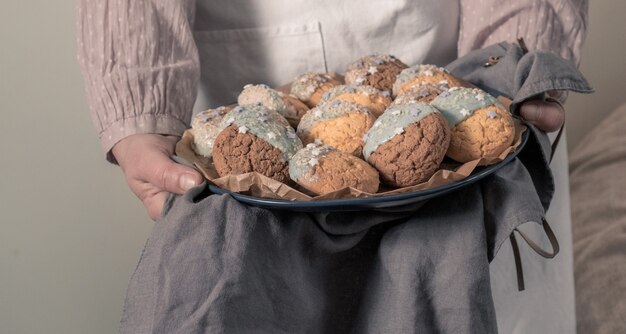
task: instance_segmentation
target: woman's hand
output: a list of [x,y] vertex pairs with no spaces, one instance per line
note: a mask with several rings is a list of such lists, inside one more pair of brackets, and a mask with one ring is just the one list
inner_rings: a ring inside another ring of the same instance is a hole
[[564,124],[565,118],[565,113],[562,105],[554,100],[549,100],[545,101],[539,100],[530,100],[523,103],[520,109],[520,115],[526,120],[540,129],[546,132],[553,132],[558,130]]
[[195,169],[176,163],[170,159],[179,138],[175,136],[167,136],[155,134],[136,134],[124,138],[113,147],[112,152],[125,175],[127,183],[136,196],[142,201],[151,219],[156,220],[161,212],[168,193],[182,194],[187,190],[202,183],[202,177]]

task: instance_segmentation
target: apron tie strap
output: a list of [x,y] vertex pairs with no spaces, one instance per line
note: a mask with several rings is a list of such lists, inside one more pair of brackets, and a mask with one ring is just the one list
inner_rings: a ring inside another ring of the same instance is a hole
[[525,290],[525,287],[523,274],[523,270],[519,248],[515,235],[515,231],[522,237],[529,247],[539,255],[548,259],[554,258],[560,252],[560,247],[557,239],[553,231],[545,218],[542,218],[542,226],[551,246],[552,251],[547,251],[543,249],[526,235],[517,228],[514,229],[510,236],[511,243],[515,262],[518,286],[518,290],[521,291]]

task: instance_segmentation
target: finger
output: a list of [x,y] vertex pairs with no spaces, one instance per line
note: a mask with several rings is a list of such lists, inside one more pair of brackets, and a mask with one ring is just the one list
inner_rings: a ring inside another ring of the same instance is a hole
[[565,113],[562,107],[557,102],[541,101],[531,101],[523,104],[520,110],[520,115],[530,123],[547,132],[552,132],[558,130],[563,125],[565,118]]
[[157,220],[160,216],[164,205],[167,198],[167,192],[160,192],[152,196],[148,197],[143,200],[144,207],[145,207],[149,216],[153,220]]
[[152,159],[152,165],[147,175],[147,181],[159,189],[177,194],[181,194],[194,187],[199,185],[202,181],[202,176],[194,169],[174,162],[168,157],[164,155],[157,155]]
[[149,216],[152,220],[156,220],[160,216],[166,199],[169,193],[148,182],[134,179],[127,179],[129,187],[142,202]]

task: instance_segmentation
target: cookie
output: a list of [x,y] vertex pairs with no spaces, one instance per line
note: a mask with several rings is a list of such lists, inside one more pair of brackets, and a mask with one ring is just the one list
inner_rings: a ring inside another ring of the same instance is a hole
[[257,106],[240,106],[235,108],[221,121],[220,126],[224,128],[216,138],[212,152],[215,169],[220,176],[241,174],[251,172],[256,172],[286,184],[290,181],[288,170],[288,162],[295,152],[303,147],[302,143],[291,126],[290,127],[280,114],[263,106]]
[[365,136],[365,142],[363,153],[364,159],[379,171],[382,182],[395,187],[403,187],[412,186],[428,180],[438,169],[445,156],[450,140],[450,131],[446,120],[437,109],[422,103],[410,103],[391,107],[382,115],[378,119]]
[[296,77],[292,83],[290,89],[290,93],[296,97],[310,108],[313,108],[320,104],[323,94],[330,89],[334,87],[342,84],[340,81],[327,74],[308,72]]
[[198,154],[208,158],[212,158],[212,150],[214,141],[217,136],[223,129],[219,125],[224,115],[231,111],[233,107],[226,107],[222,106],[215,109],[210,109],[199,113],[194,116],[191,123],[191,130],[194,140],[192,148]]
[[397,96],[405,90],[415,86],[429,84],[439,87],[443,90],[453,87],[468,87],[470,85],[464,81],[452,75],[444,68],[433,65],[425,64],[421,64],[403,70],[397,77],[393,85],[393,92],[394,96]]
[[515,129],[512,117],[508,111],[496,98],[477,88],[469,88],[455,87],[445,91],[432,101],[431,105],[440,110],[451,126],[451,140],[447,155],[458,162],[466,162],[486,157],[496,157],[511,145],[515,137]]
[[317,195],[321,195],[349,187],[365,192],[372,193],[377,193],[379,185],[379,175],[377,171],[365,161],[347,153],[338,150],[330,146],[324,145],[325,146],[317,145],[312,143],[297,152],[290,161],[289,166],[289,174],[292,180],[304,188]]
[[426,104],[430,104],[440,93],[446,90],[440,86],[436,86],[428,84],[424,85],[420,85],[414,86],[405,90],[394,99],[391,105],[392,106],[405,104],[413,102],[417,102]]
[[337,99],[362,105],[372,111],[376,117],[380,116],[392,102],[390,91],[381,91],[371,86],[363,85],[358,86],[350,85],[340,85],[328,90],[322,97],[321,103],[328,102]]
[[370,55],[361,58],[353,63],[349,65],[348,69],[345,74],[345,83],[351,85],[368,85],[373,87],[382,91],[387,91],[391,92],[394,83],[398,74],[408,66],[393,56],[391,55]]
[[303,103],[295,97],[273,89],[263,84],[258,85],[246,85],[238,97],[238,104],[242,106],[259,104],[277,112],[285,117],[294,128],[296,127],[300,119],[309,108]]
[[334,147],[344,152],[360,157],[363,144],[363,136],[368,129],[372,126],[376,118],[370,110],[358,104],[337,100],[331,102],[325,103],[311,110],[304,115],[297,129],[297,133],[305,145],[317,141]]

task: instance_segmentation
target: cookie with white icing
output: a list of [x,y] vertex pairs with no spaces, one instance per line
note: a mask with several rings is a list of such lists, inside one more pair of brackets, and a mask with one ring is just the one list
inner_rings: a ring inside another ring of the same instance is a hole
[[365,85],[361,85],[357,86],[353,85],[340,85],[328,90],[322,97],[321,103],[325,103],[337,99],[362,105],[372,111],[376,117],[380,116],[392,102],[390,91],[381,91],[371,86]]
[[192,119],[190,132],[192,133],[194,140],[192,148],[198,154],[208,158],[212,158],[212,152],[214,141],[217,136],[223,129],[219,125],[224,115],[231,111],[232,107],[221,106],[217,108],[203,111],[195,115]]
[[465,87],[470,86],[468,83],[452,75],[444,68],[428,64],[421,64],[404,69],[397,77],[393,85],[393,92],[394,96],[398,96],[404,91],[414,86],[425,85],[432,85],[440,87],[441,91],[453,87]]
[[392,55],[378,55],[376,54],[363,57],[350,64],[345,74],[345,78],[346,84],[353,85],[368,85],[373,87],[382,91],[387,91],[391,92],[394,83],[398,74],[408,66]]
[[451,140],[447,155],[454,160],[461,162],[466,162],[486,157],[496,157],[511,145],[515,137],[515,129],[512,117],[506,108],[493,96],[477,88],[468,88],[456,87],[445,91],[432,101],[431,105],[440,110],[451,126]]
[[357,156],[361,156],[361,152],[363,145],[363,136],[368,129],[372,126],[376,118],[372,111],[358,104],[337,100],[330,101],[308,111],[303,117],[297,129],[297,133],[305,145],[317,141],[334,147],[347,153]]
[[301,140],[297,136],[294,129],[277,112],[260,105],[235,107],[219,124],[223,129],[215,140],[212,154],[215,168],[220,176],[241,174],[251,172],[257,172],[271,178],[287,184],[290,180],[288,172],[288,162],[295,152],[303,147]]
[[277,112],[286,118],[293,127],[297,127],[300,119],[309,108],[294,96],[275,90],[264,84],[254,85],[245,85],[243,90],[238,97],[238,104],[242,106],[255,105],[259,104]]
[[291,159],[289,165],[289,174],[292,180],[304,188],[317,195],[321,195],[349,187],[365,192],[372,193],[377,193],[379,185],[379,175],[377,171],[365,161],[350,154],[338,150],[331,146],[323,145],[319,145],[312,143],[298,151]]
[[450,131],[446,120],[437,109],[422,103],[409,103],[390,107],[384,114],[380,116],[365,136],[365,143],[363,153],[364,159],[378,170],[383,182],[395,187],[403,187],[412,186],[428,180],[438,169],[445,156],[450,139]]
[[310,108],[313,108],[320,104],[320,102],[324,93],[333,87],[341,85],[342,83],[328,74],[320,73],[307,72],[295,78],[291,85],[290,90],[291,94],[296,97]]

